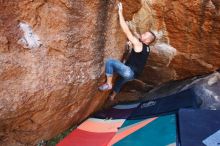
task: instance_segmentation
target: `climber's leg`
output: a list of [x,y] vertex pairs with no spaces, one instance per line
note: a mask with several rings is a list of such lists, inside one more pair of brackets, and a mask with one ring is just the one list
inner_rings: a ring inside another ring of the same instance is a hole
[[103,91],[112,89],[112,80],[113,74],[114,72],[118,74],[126,80],[132,78],[133,78],[134,74],[132,70],[127,66],[118,60],[110,59],[108,60],[107,61],[105,67],[106,77],[107,75],[107,81],[106,83],[99,87],[99,90]]

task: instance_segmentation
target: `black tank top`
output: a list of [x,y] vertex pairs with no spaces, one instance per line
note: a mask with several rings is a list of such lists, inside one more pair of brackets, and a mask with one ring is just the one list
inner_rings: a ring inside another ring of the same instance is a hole
[[135,75],[134,76],[135,78],[139,76],[143,71],[145,65],[147,61],[147,59],[149,55],[150,51],[150,47],[147,45],[143,43],[141,44],[143,44],[143,48],[141,52],[135,52],[133,48],[131,52],[131,53],[128,59],[125,64],[126,65],[130,67],[134,72]]

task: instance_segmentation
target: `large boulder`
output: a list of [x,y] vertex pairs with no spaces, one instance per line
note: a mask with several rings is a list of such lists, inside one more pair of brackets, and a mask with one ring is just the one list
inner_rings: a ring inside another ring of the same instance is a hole
[[[102,0],[98,1],[84,0],[79,1],[67,0],[40,0],[36,1],[26,0],[14,0],[12,1],[0,1],[0,122],[0,145],[8,146],[19,145],[33,145],[37,143],[42,139],[46,140],[65,130],[70,126],[78,123],[103,105],[107,97],[108,92],[101,93],[97,90],[97,86],[104,81],[104,63],[107,58],[114,58],[119,59],[122,57],[124,50],[125,37],[119,26],[115,0]],[[220,67],[219,54],[219,23],[220,19],[219,6],[220,2],[216,0],[204,1],[199,0],[191,1],[185,1],[161,0],[157,1],[147,0],[141,0],[134,2],[131,0],[123,0],[125,18],[138,28],[142,32],[152,29],[158,37],[157,41],[152,47],[156,47],[159,53],[152,53],[141,79],[148,84],[157,85],[170,80],[176,80],[185,78],[210,72]]]
[[[113,9],[114,3],[107,1],[94,1],[86,0],[82,1],[52,0],[47,1],[41,0],[37,1],[24,0],[0,1],[0,75],[0,145],[8,146],[19,145],[32,145],[43,139],[49,139],[74,124],[78,123],[84,119],[96,109],[103,105],[107,94],[96,91],[103,68],[104,59],[111,54],[112,57],[119,58],[123,52],[122,46],[124,37],[120,40],[116,42],[116,34],[123,36],[118,25],[115,9]],[[107,37],[110,41],[108,46],[106,46],[106,41]],[[108,35],[105,34],[109,31]]]

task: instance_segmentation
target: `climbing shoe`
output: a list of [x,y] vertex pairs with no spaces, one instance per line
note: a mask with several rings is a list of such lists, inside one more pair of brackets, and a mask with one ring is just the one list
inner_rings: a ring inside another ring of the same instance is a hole
[[112,86],[106,83],[104,84],[98,87],[100,88],[97,88],[101,91],[105,91],[113,89],[112,88]]

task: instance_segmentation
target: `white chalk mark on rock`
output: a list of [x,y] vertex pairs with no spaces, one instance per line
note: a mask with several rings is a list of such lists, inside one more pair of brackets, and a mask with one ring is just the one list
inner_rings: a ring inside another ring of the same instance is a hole
[[166,66],[170,66],[169,65],[171,61],[177,53],[177,50],[175,48],[168,44],[164,43],[157,43],[154,47],[158,50],[160,54],[161,54],[167,58],[169,58],[169,61],[168,61]]
[[24,22],[21,22],[19,25],[20,29],[24,32],[24,36],[18,41],[18,43],[23,45],[24,48],[34,49],[35,48],[39,48],[41,45],[42,44],[38,36],[37,35],[33,33],[31,26]]

